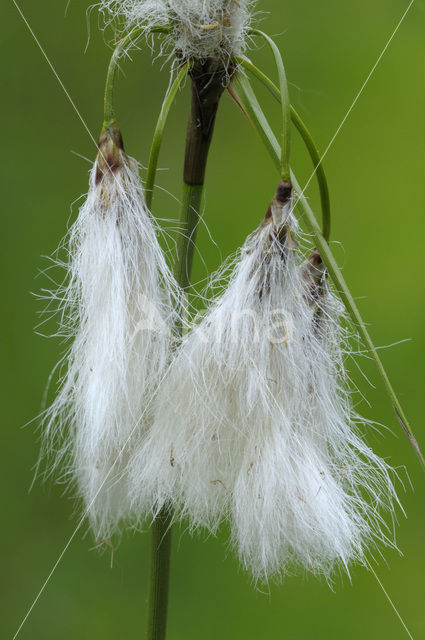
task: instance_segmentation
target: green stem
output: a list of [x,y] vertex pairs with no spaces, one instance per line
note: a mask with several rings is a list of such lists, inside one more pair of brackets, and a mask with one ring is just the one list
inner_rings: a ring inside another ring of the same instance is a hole
[[178,282],[182,288],[187,289],[190,283],[190,276],[191,270],[204,183],[207,160],[220,98],[224,89],[223,69],[210,60],[195,63],[190,71],[192,82],[192,89],[191,106],[187,129],[184,168],[182,201],[180,222],[182,226],[177,245],[178,257],[175,276]]
[[[292,182],[297,193],[295,205],[300,209],[302,217],[314,239],[317,247],[325,263],[329,273],[348,313],[356,326],[358,332],[368,349],[382,379],[390,399],[397,419],[415,451],[424,469],[425,469],[425,460],[413,433],[403,409],[394,390],[381,360],[355,302],[328,244],[321,231],[314,214],[294,175],[292,173]],[[280,147],[262,110],[248,80],[244,76],[240,75],[233,80],[233,88],[237,98],[266,147],[276,167],[280,169]]]
[[150,560],[150,568],[148,602],[145,640],[164,640],[166,633],[168,601],[170,566],[172,531],[172,511],[165,506],[160,512],[153,521],[151,525]]
[[281,54],[275,42],[265,33],[256,29],[249,30],[249,35],[256,35],[262,37],[269,46],[273,54],[278,72],[280,91],[280,100],[282,107],[282,135],[281,146],[280,163],[281,178],[286,181],[290,179],[290,151],[291,117],[289,91],[285,70]]
[[167,119],[172,105],[179,90],[187,75],[189,65],[187,62],[181,69],[165,96],[157,122],[150,151],[145,187],[146,197],[146,202],[149,210],[151,207],[159,154],[163,138],[164,131]]
[[[116,123],[113,95],[117,71],[119,67],[118,63],[123,53],[128,45],[135,44],[142,34],[147,32],[145,28],[140,27],[134,29],[120,40],[111,57],[107,73],[104,96],[104,118],[103,129],[105,130]],[[170,29],[166,27],[156,26],[149,28],[149,33],[169,33]]]
[[[178,283],[184,290],[189,287],[194,248],[208,154],[214,128],[215,118],[220,98],[223,91],[223,77],[208,61],[194,65],[191,69],[192,89],[191,108],[187,130],[181,215],[182,232],[179,238],[175,274]],[[164,640],[166,633],[172,526],[172,510],[168,507],[164,507],[154,520],[151,527],[150,578],[146,636],[146,640]],[[159,145],[151,155],[150,162],[152,166],[149,180],[153,180],[159,151]]]
[[[172,528],[172,521],[173,515],[171,507],[164,506],[151,524],[150,560],[149,587],[147,605],[147,616],[145,640],[164,640],[166,636],[171,554]],[[147,207],[151,207],[159,154],[162,142],[165,125],[172,104],[179,89],[187,74],[188,64],[185,64],[180,71],[165,97],[155,130],[150,152],[145,189]]]
[[193,259],[196,237],[197,227],[199,219],[199,212],[201,204],[203,191],[203,184],[193,185],[183,182],[183,187],[181,209],[181,214],[179,234],[177,244],[177,254],[179,258],[176,263],[175,276],[177,281],[183,289],[187,289],[190,284],[190,277]]
[[[328,185],[321,157],[310,133],[305,124],[293,106],[290,104],[291,118],[293,123],[302,137],[308,151],[314,167],[314,172],[317,178],[321,202],[322,220],[322,234],[327,241],[329,241],[331,225],[330,200]],[[274,84],[272,80],[250,61],[246,58],[238,57],[237,62],[250,72],[266,86],[275,99],[281,102],[281,98],[279,88]]]

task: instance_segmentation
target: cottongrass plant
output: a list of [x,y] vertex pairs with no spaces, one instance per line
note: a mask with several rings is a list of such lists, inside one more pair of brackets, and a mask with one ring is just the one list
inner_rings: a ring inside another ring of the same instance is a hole
[[[146,639],[164,640],[166,633],[172,523],[186,517],[192,530],[203,529],[215,534],[223,521],[229,522],[233,546],[256,583],[302,569],[331,581],[336,568],[348,571],[354,561],[370,567],[367,554],[384,545],[394,545],[391,526],[397,498],[392,482],[393,470],[364,443],[363,432],[369,425],[354,409],[346,367],[352,336],[343,306],[328,284],[328,272],[378,369],[402,427],[424,466],[425,462],[380,359],[329,246],[330,218],[329,194],[321,158],[304,123],[291,106],[283,59],[270,36],[250,27],[255,0],[97,0],[104,20],[121,34],[109,64],[104,96],[104,126],[86,200],[65,242],[68,253],[65,284],[51,295],[59,308],[61,323],[59,334],[74,339],[62,362],[58,395],[45,415],[45,451],[52,456],[54,469],[65,459],[64,478],[77,486],[95,536],[104,540],[123,526],[139,524],[151,516],[151,546]],[[188,289],[208,156],[217,110],[226,87],[263,141],[282,179],[262,223],[248,238],[230,267],[225,291],[210,303],[204,317],[182,338],[184,303],[182,289]],[[160,33],[170,54],[172,74],[180,67],[165,96],[154,133],[146,176],[149,208],[139,179],[137,163],[125,154],[114,111],[114,85],[121,60],[140,37]],[[187,76],[192,86],[185,149],[180,227],[173,277],[158,242],[150,208],[161,144],[170,107]],[[311,154],[320,189],[323,221],[320,227],[294,175],[290,157],[292,120]],[[281,104],[282,126],[278,141],[243,70],[260,79]],[[270,46],[279,80],[279,87],[243,55],[250,37],[260,37]],[[305,252],[305,241],[293,211],[295,206],[319,250]]]
[[392,545],[382,511],[393,513],[393,502],[397,500],[391,479],[391,469],[362,440],[359,429],[367,423],[353,410],[344,363],[347,345],[341,324],[343,308],[328,286],[326,270],[316,250],[301,264],[297,248],[298,226],[292,212],[291,184],[282,182],[262,224],[248,238],[239,255],[224,294],[213,302],[202,321],[185,339],[159,391],[155,405],[155,423],[132,461],[132,485],[136,512],[143,514],[154,503],[158,512],[168,500],[178,507],[178,516],[188,517],[192,528],[205,527],[214,534],[222,520],[230,519],[232,538],[244,566],[250,570],[255,580],[266,580],[300,568],[329,577],[338,564],[347,571],[351,562],[365,562],[365,552],[378,541]]
[[55,456],[55,467],[64,458],[68,459],[67,476],[76,485],[85,505],[95,536],[108,537],[122,519],[129,516],[128,483],[125,471],[134,445],[152,418],[150,402],[167,365],[172,341],[172,327],[176,324],[175,311],[179,290],[168,268],[156,235],[154,222],[146,206],[136,161],[125,154],[120,133],[116,127],[110,127],[101,136],[98,156],[90,175],[89,193],[67,238],[68,262],[64,265],[67,272],[66,285],[52,295],[58,301],[61,318],[60,333],[74,339],[66,359],[66,370],[61,380],[59,393],[45,416],[47,447]]
[[207,58],[220,59],[228,64],[232,56],[241,54],[245,50],[247,33],[250,24],[254,0],[101,0],[97,5],[104,16],[106,23],[123,24],[125,30],[142,27],[148,32],[153,27],[162,26],[171,28],[170,41],[174,49],[182,59],[203,59]]

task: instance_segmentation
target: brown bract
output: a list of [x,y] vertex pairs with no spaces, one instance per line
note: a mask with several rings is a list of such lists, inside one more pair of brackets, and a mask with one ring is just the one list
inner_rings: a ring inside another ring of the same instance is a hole
[[102,131],[99,137],[96,176],[95,181],[97,186],[101,182],[106,174],[114,174],[123,166],[124,148],[121,132],[115,124]]

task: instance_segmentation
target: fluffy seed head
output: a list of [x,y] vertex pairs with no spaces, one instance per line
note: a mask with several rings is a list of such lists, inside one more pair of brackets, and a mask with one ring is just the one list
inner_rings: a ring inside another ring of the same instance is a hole
[[246,34],[250,21],[254,0],[101,0],[98,5],[107,22],[113,21],[123,23],[126,30],[134,26],[145,27],[147,32],[152,27],[158,25],[172,27],[172,45],[176,52],[184,59],[218,58],[227,65],[231,56],[240,54],[246,46]]
[[97,160],[91,172],[89,192],[67,239],[66,285],[52,295],[59,303],[61,325],[59,333],[74,339],[63,364],[64,371],[57,396],[47,413],[45,420],[47,439],[46,447],[54,450],[56,466],[65,457],[68,462],[68,478],[75,483],[87,509],[90,521],[96,535],[107,537],[120,520],[129,516],[128,484],[125,470],[135,442],[148,426],[152,416],[150,401],[168,362],[172,333],[170,329],[175,323],[173,303],[179,296],[178,288],[171,275],[156,237],[154,223],[146,207],[136,162],[125,154],[120,133],[115,126],[102,133]]
[[204,526],[214,532],[223,518],[230,519],[233,541],[244,565],[256,579],[265,579],[301,568],[328,577],[337,566],[347,569],[353,561],[363,562],[365,550],[379,541],[390,544],[381,513],[392,506],[396,498],[387,465],[364,442],[360,433],[366,424],[352,408],[345,367],[345,336],[342,328],[343,310],[328,285],[325,268],[316,250],[301,265],[297,248],[298,225],[292,213],[291,186],[281,184],[261,226],[248,238],[237,259],[224,294],[213,302],[202,321],[185,339],[158,394],[154,424],[143,445],[136,453],[132,477],[136,505],[143,491],[158,508],[169,499],[180,506],[180,515],[189,517],[192,527]]

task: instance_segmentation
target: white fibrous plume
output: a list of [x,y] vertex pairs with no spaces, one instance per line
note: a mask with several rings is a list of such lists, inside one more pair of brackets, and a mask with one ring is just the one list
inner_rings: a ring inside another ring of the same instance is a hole
[[223,295],[214,301],[199,325],[185,339],[158,393],[154,424],[143,445],[135,455],[132,476],[134,500],[142,512],[147,493],[157,510],[170,500],[179,507],[179,516],[189,518],[192,528],[205,527],[214,533],[222,520],[229,518],[233,542],[245,567],[250,570],[255,580],[263,580],[300,569],[329,577],[338,566],[348,571],[351,562],[365,562],[365,552],[379,543],[393,544],[383,516],[387,510],[392,521],[393,505],[397,500],[391,478],[393,470],[364,443],[360,432],[368,424],[353,411],[344,363],[346,355],[345,329],[340,325],[344,311],[328,285],[326,271],[317,250],[302,263],[297,246],[297,224],[292,212],[291,184],[282,181],[264,220],[243,246]]
[[184,59],[219,58],[227,64],[232,56],[241,54],[246,46],[246,39],[255,0],[101,0],[97,5],[105,17],[106,22],[122,23],[127,30],[133,27],[144,27],[147,33],[153,26],[167,26],[172,28],[172,44],[176,52]]
[[45,417],[46,446],[55,457],[55,467],[66,458],[68,480],[77,486],[78,493],[82,498],[95,535],[108,537],[121,520],[129,516],[128,481],[126,469],[134,444],[148,426],[152,416],[151,400],[168,363],[172,333],[170,329],[176,322],[171,308],[179,295],[177,286],[169,271],[155,232],[154,222],[146,206],[136,162],[124,153],[120,133],[114,126],[104,132],[100,140],[98,158],[91,172],[89,192],[65,243],[69,258],[65,265],[67,276],[64,286],[53,295],[59,302],[61,325],[59,334],[74,338],[63,365],[67,368],[61,379],[57,396]]

